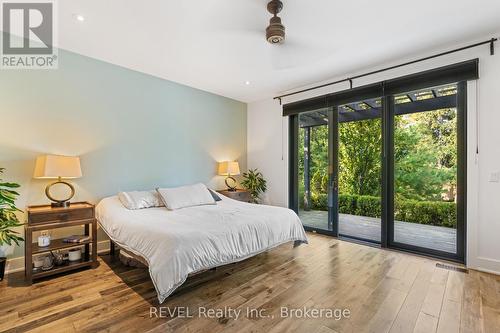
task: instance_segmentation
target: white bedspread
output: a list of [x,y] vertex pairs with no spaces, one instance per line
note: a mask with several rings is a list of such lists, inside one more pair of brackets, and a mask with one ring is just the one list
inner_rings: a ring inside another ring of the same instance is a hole
[[134,210],[129,210],[124,207],[116,196],[103,199],[96,207],[97,218],[101,226],[111,239],[127,250],[144,258],[148,263],[150,274],[161,303],[178,287],[184,282],[189,274],[221,265],[240,261],[284,243],[291,241],[308,242],[302,223],[293,211],[285,208],[244,203],[219,195],[223,199],[215,205],[193,207],[170,211],[163,207]]

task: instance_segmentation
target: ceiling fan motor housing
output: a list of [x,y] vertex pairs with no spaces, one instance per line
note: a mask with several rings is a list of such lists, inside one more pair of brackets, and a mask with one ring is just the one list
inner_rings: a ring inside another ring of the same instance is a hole
[[270,21],[270,25],[266,28],[266,37],[268,41],[269,42],[273,44],[282,43],[284,42],[285,36],[285,28],[283,24],[282,25],[281,20],[279,17],[275,16],[276,17],[272,17]]
[[282,9],[283,8],[283,4],[282,1],[278,0],[272,0],[267,4],[267,8],[268,12],[274,15],[278,14]]
[[274,15],[270,20],[270,24],[266,29],[266,37],[269,43],[274,44],[283,43],[285,39],[285,28],[277,14],[281,11],[283,7],[283,3],[279,0],[273,0],[268,3],[267,8],[270,13]]

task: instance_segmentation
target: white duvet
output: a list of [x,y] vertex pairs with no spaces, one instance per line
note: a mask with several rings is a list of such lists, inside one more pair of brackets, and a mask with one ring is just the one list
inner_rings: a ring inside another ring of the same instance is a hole
[[161,303],[178,287],[184,282],[189,274],[245,259],[289,241],[307,242],[307,238],[301,222],[297,215],[291,210],[279,207],[243,203],[220,195],[222,199],[215,205],[199,206],[170,211],[163,207],[134,210],[129,210],[124,207],[116,196],[103,199],[96,207],[97,218],[101,226],[109,237],[124,249],[142,257],[147,261],[151,277]]

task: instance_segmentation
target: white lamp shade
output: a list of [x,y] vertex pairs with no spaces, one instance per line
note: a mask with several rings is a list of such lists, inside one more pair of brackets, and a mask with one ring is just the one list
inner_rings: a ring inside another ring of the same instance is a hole
[[37,157],[35,167],[34,174],[33,178],[78,178],[82,176],[82,174],[79,157],[66,156],[54,155],[45,155]]
[[219,163],[218,174],[221,175],[225,176],[232,175],[239,175],[240,171],[238,162],[225,161]]

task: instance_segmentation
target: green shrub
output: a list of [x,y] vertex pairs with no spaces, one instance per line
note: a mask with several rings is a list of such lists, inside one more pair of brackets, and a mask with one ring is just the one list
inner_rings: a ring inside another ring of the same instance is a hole
[[[428,201],[406,200],[395,200],[395,220],[400,221],[423,224],[456,228],[456,221],[457,217],[456,210],[456,204],[452,202]],[[381,198],[372,196],[362,196],[346,194],[339,194],[338,201],[339,213],[380,218],[382,214],[381,209]],[[328,195],[324,193],[317,193],[313,192],[311,195],[311,209],[328,211]]]
[[311,191],[314,192],[324,193],[327,191],[328,185],[328,179],[329,179],[328,175],[325,170],[318,170],[312,175],[311,182]]
[[356,210],[357,204],[357,200],[359,196],[347,194],[339,194],[338,199],[339,212],[345,214],[353,214]]
[[365,196],[359,196],[357,199],[357,206],[355,211],[355,215],[358,215],[372,217],[381,217],[381,197]]
[[311,199],[312,205],[311,209],[316,210],[322,210],[327,211],[328,209],[328,195],[323,193],[314,193],[314,191],[311,195]]
[[456,228],[456,222],[457,218],[456,211],[456,204],[452,202],[440,202],[408,200],[397,200],[395,203],[395,220],[409,222],[432,225]]

